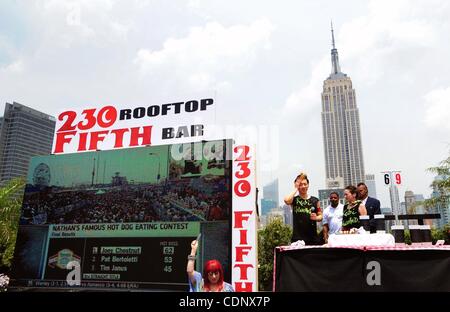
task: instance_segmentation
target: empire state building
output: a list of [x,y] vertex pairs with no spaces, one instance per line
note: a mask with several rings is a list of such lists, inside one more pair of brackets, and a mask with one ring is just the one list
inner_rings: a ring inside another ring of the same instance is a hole
[[331,75],[323,82],[322,103],[322,122],[326,172],[326,182],[327,188],[343,188],[349,185],[355,185],[360,182],[364,182],[365,176],[360,126],[359,111],[357,107],[355,91],[353,88],[351,79],[345,73],[341,72],[337,50],[335,44],[333,26],[331,29],[332,39],[331,60],[332,66]]

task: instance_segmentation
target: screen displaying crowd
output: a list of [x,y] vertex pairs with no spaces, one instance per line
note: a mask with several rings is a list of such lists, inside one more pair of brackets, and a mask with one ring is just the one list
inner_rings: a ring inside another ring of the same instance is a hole
[[21,224],[62,224],[95,223],[145,222],[162,221],[216,221],[228,219],[231,206],[231,199],[229,195],[227,179],[223,177],[197,177],[193,178],[158,184],[127,184],[116,186],[80,189],[63,189],[50,187],[40,191],[26,191],[24,199],[21,220]]

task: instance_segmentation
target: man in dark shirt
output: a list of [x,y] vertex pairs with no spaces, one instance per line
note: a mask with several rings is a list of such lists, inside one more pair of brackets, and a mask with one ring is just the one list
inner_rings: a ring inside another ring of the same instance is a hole
[[375,234],[376,230],[376,223],[374,217],[374,215],[381,214],[380,203],[379,199],[373,198],[368,196],[368,189],[365,183],[359,183],[357,186],[358,194],[358,198],[366,208],[368,214],[370,219],[369,218],[370,232]]
[[318,244],[317,227],[317,222],[322,221],[322,212],[320,206],[320,202],[318,198],[308,195],[309,181],[306,174],[302,173],[298,175],[294,181],[295,190],[290,194],[286,196],[284,200],[286,204],[292,206],[293,220],[293,231],[292,242],[295,242],[302,239],[306,245],[313,245]]

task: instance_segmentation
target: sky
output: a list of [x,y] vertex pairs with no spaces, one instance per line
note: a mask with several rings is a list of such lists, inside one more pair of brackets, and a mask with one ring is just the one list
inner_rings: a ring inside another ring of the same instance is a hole
[[0,4],[0,112],[4,111],[4,103],[15,101],[53,115],[67,108],[77,108],[115,104],[122,106],[146,106],[150,104],[213,96],[217,104],[215,123],[221,125],[245,126],[257,129],[257,183],[260,188],[277,177],[280,182],[280,199],[292,190],[292,179],[301,171],[306,171],[310,179],[310,194],[325,186],[325,170],[321,120],[321,88],[331,69],[330,52],[331,46],[330,21],[333,20],[341,68],[353,81],[360,114],[365,172],[376,174],[377,194],[384,208],[390,206],[388,189],[384,186],[381,172],[387,170],[402,170],[403,181],[400,190],[400,198],[407,189],[428,198],[433,177],[426,169],[437,164],[447,156],[450,149],[450,42],[450,2],[445,0],[409,1],[324,1],[204,1],[200,0],[180,1],[134,0],[124,1],[102,0],[51,0],[21,1],[3,0]]

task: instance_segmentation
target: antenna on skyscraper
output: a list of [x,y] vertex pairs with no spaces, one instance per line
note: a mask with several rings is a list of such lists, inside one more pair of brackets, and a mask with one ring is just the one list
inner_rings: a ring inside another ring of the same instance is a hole
[[334,32],[332,18],[331,21],[331,25],[332,41],[332,46],[334,50],[335,48],[335,43]]
[[335,45],[335,41],[333,23],[331,19],[331,25],[332,43],[331,56],[332,66],[332,70],[331,74],[334,75],[341,73],[340,67],[339,63],[338,52]]

